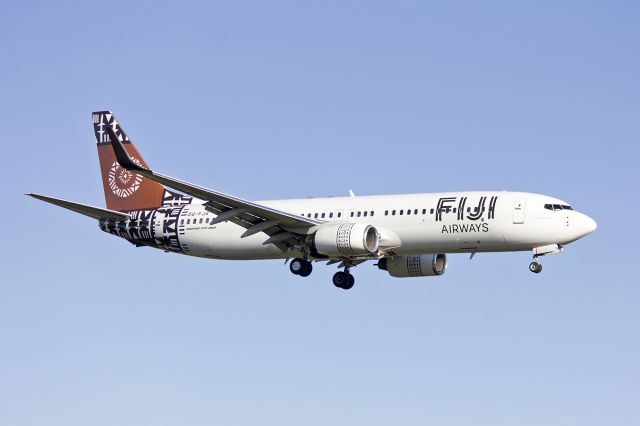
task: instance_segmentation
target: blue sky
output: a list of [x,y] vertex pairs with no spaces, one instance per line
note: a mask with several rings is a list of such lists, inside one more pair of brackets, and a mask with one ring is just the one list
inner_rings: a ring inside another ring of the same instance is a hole
[[[0,250],[4,274],[0,286],[0,425],[346,424],[533,425],[637,425],[640,421],[640,323],[637,254],[640,111],[640,7],[634,2],[557,2],[278,2],[67,2],[10,2],[0,6],[0,116],[4,165],[1,169],[5,238]],[[112,109],[151,167],[174,176],[253,200],[329,195],[401,193],[458,190],[519,190],[548,194],[565,200],[598,221],[598,231],[545,261],[542,275],[528,273],[528,253],[479,254],[471,261],[464,255],[451,256],[447,274],[437,279],[395,280],[368,264],[355,269],[356,285],[351,292],[338,291],[330,283],[334,268],[319,266],[307,280],[292,276],[281,261],[225,262],[197,259],[138,248],[101,232],[91,220],[22,196],[31,191],[97,205],[104,203],[90,119],[91,110]]]

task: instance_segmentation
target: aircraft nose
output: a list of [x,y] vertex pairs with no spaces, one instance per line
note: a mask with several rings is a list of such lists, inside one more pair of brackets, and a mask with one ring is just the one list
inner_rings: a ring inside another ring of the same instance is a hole
[[595,220],[588,216],[583,214],[580,215],[579,226],[582,236],[585,236],[593,232],[597,229],[597,224]]

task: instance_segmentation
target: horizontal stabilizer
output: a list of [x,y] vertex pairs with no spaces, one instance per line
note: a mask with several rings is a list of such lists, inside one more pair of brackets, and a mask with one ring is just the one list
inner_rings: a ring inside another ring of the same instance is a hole
[[128,214],[81,204],[59,199],[32,193],[27,193],[26,195],[67,209],[98,220],[103,220],[118,221],[130,219]]

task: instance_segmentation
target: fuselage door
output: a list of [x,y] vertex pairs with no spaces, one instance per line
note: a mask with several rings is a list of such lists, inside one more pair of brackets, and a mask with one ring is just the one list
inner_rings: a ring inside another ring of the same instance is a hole
[[513,224],[523,224],[525,221],[526,199],[516,199],[514,203],[513,214]]

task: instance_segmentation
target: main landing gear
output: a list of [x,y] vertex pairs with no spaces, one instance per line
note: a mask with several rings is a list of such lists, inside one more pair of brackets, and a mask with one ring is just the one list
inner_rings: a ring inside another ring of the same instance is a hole
[[[349,268],[354,265],[348,264],[344,267],[344,271],[340,271],[334,274],[333,279],[333,283],[336,287],[347,290],[353,288],[355,281],[353,275],[349,273]],[[290,271],[295,275],[305,277],[309,276],[313,269],[311,261],[301,258],[295,258],[289,263]]]
[[300,258],[296,258],[291,261],[290,265],[290,270],[294,275],[298,275],[304,277],[306,277],[310,275],[313,269],[312,263],[310,261]]
[[537,256],[535,256],[529,266],[529,270],[534,273],[540,273],[542,270],[542,264],[538,262],[538,260]]
[[336,287],[347,290],[352,288],[354,286],[355,280],[352,274],[347,271],[339,271],[334,274],[333,279],[333,283]]
[[354,286],[355,280],[354,276],[349,272],[350,267],[353,266],[345,261],[344,264],[344,271],[340,271],[335,273],[333,277],[333,284],[337,287],[346,290],[350,289]]

